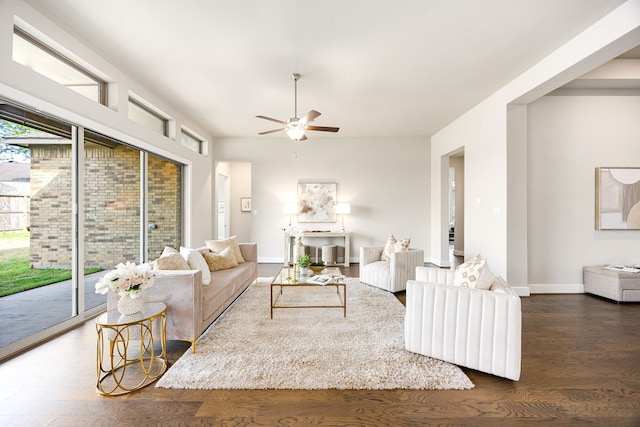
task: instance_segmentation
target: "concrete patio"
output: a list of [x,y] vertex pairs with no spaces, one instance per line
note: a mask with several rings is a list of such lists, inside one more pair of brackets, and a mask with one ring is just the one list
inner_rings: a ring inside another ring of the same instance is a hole
[[[72,316],[72,294],[73,290],[71,280],[68,280],[11,295],[0,297],[0,322],[2,326],[0,334],[0,348],[32,335],[68,319]],[[103,271],[85,276],[84,284],[85,292],[85,308],[91,308],[106,302],[106,295],[95,294],[95,283],[106,273]]]

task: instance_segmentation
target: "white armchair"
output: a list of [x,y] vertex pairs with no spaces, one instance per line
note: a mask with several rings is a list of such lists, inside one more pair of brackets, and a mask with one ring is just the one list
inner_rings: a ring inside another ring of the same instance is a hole
[[407,285],[405,328],[405,347],[409,351],[513,380],[519,380],[521,367],[521,305],[520,298],[502,278],[497,275],[489,290],[453,286],[454,270],[425,267],[417,267],[416,280],[410,280]]
[[374,247],[360,247],[360,262],[359,266],[360,276],[360,282],[381,288],[394,293],[405,290],[407,281],[415,278],[416,266],[424,266],[424,251],[420,249],[412,249],[402,252],[398,252],[390,253],[390,261],[382,261],[381,257],[384,247],[382,246]]

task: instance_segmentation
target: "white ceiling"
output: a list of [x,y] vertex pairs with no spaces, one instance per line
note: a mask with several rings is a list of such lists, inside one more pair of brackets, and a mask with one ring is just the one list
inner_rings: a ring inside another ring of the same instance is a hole
[[[422,136],[431,135],[623,3],[623,0],[223,0],[29,0],[31,4],[138,81],[184,111],[215,137],[253,136],[262,131],[278,128],[277,124],[255,118],[258,114],[285,120],[294,114],[292,72],[303,75],[298,84],[298,116],[312,109],[322,112],[315,125],[341,127],[339,134],[312,132],[308,138]],[[278,133],[260,138],[286,137]]]

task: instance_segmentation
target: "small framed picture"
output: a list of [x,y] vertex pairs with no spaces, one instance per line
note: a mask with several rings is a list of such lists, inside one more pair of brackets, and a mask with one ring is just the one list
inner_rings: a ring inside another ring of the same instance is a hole
[[251,198],[241,198],[241,212],[251,212]]

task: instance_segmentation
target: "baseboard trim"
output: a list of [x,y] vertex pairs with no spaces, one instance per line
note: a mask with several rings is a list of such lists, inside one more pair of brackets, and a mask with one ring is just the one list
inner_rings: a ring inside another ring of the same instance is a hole
[[284,259],[281,257],[259,257],[258,259],[258,263],[266,263],[264,264],[271,263],[277,263],[281,264],[286,265]]
[[450,268],[451,264],[449,260],[438,260],[434,258],[430,257],[426,257],[428,258],[425,258],[425,263],[432,264],[438,267],[445,268]]
[[529,287],[531,294],[579,294],[584,293],[584,284],[530,284]]
[[530,288],[527,286],[512,286],[513,291],[519,296],[522,297],[527,297],[531,295]]

